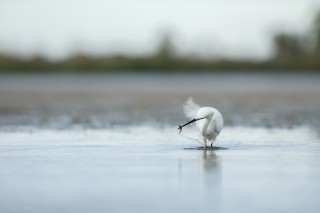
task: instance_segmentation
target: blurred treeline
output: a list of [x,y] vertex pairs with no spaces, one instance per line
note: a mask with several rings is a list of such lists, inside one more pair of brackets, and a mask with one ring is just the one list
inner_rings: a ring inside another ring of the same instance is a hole
[[27,60],[17,56],[8,55],[4,53],[0,54],[0,72],[19,71],[85,71],[92,70],[106,72],[120,70],[133,70],[137,71],[150,70],[202,70],[206,71],[213,70],[279,70],[290,71],[294,70],[301,71],[306,70],[320,72],[320,13],[319,11],[313,22],[311,29],[306,32],[302,35],[291,33],[285,33],[281,32],[273,36],[274,53],[272,57],[263,61],[251,60],[212,59],[210,60],[197,57],[182,57],[175,54],[174,46],[171,41],[170,36],[165,36],[160,43],[157,53],[152,55],[141,57],[131,57],[123,55],[103,56],[92,56],[80,53],[74,55],[64,60],[53,62],[40,55]]

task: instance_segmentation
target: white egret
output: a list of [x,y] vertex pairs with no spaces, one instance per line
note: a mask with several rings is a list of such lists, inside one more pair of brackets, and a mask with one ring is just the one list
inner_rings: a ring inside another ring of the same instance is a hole
[[181,132],[183,127],[190,124],[196,121],[196,125],[199,130],[203,140],[205,148],[207,147],[207,141],[211,141],[211,147],[216,138],[220,133],[222,129],[223,125],[223,119],[221,114],[217,109],[210,107],[201,107],[197,104],[194,102],[192,98],[189,98],[183,106],[185,116],[192,120],[183,125],[179,125],[178,129],[180,134]]

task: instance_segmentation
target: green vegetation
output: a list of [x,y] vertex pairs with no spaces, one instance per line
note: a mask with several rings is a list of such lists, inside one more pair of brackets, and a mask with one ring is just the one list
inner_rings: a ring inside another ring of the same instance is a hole
[[95,57],[79,53],[59,62],[53,62],[46,60],[43,56],[38,56],[28,60],[5,54],[0,54],[0,72],[19,71],[83,71],[93,70],[96,71],[107,72],[121,70],[133,70],[138,71],[159,70],[163,71],[168,70],[183,70],[187,71],[198,70],[206,71],[219,70],[279,70],[291,71],[293,70],[302,71],[309,71],[320,72],[320,11],[315,19],[311,30],[303,35],[299,35],[284,33],[279,33],[275,35],[273,39],[274,49],[274,54],[271,58],[264,61],[244,60],[216,59],[206,60],[193,57],[178,57],[175,53],[172,43],[169,36],[165,36],[161,42],[157,53],[153,55],[142,57],[130,57],[122,55],[106,56]]
[[275,53],[274,57],[269,61],[272,63],[278,68],[283,69],[292,69],[296,68],[303,69],[309,69],[320,70],[320,11],[314,21],[312,28],[309,32],[302,36],[291,34],[279,33],[274,37]]

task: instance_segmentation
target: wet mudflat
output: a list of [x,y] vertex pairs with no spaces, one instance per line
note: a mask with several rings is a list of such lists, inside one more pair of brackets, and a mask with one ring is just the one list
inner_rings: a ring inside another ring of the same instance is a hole
[[[198,76],[146,76],[141,78],[136,76],[35,76],[10,76],[0,77],[0,212],[209,212],[318,212],[320,206],[318,199],[320,192],[320,144],[319,133],[320,92],[319,76],[238,76],[220,75]],[[199,103],[217,107],[225,117],[225,126],[213,148],[202,149],[195,126],[186,127],[180,136],[177,132],[177,125],[187,120],[182,113],[182,104],[188,96],[193,96]],[[190,87],[190,82],[197,82],[195,87]],[[128,82],[137,86],[128,88]]]

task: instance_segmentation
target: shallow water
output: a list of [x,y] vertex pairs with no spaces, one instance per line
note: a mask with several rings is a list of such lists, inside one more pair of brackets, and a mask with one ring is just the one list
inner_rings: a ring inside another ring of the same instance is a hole
[[[319,132],[320,90],[319,76],[282,76],[247,75],[235,77],[227,75],[188,76],[130,76],[33,76],[11,76],[0,77],[0,212],[186,212],[318,212],[320,207],[319,199],[320,193],[320,136]],[[181,105],[190,94],[199,102],[219,108],[225,119],[225,127],[214,146],[226,149],[214,150],[199,150],[198,134],[193,125],[184,129],[181,136],[177,134],[177,125],[186,121],[182,113]],[[127,86],[127,81],[138,85],[133,89]],[[196,82],[195,87],[190,87],[190,82]]]
[[[223,212],[302,212],[317,212],[320,205],[318,201],[320,190],[319,180],[320,176],[320,138],[309,128],[284,129],[244,128],[225,128],[220,138],[215,145],[227,149],[218,151],[206,150],[185,150],[185,148],[195,148],[199,146],[198,142],[178,136],[174,127],[158,128],[146,126],[116,128],[109,130],[66,131],[52,130],[39,130],[23,132],[1,132],[0,143],[0,204],[2,212],[109,212],[202,212],[206,211]],[[184,131],[189,136],[196,136],[196,132],[191,128]]]

